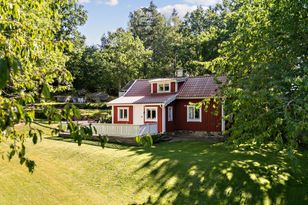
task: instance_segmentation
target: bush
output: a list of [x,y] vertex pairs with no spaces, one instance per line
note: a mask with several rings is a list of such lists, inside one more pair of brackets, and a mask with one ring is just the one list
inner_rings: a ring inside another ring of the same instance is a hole
[[153,141],[153,143],[159,143],[160,142],[162,137],[163,137],[163,134],[156,134],[151,136]]

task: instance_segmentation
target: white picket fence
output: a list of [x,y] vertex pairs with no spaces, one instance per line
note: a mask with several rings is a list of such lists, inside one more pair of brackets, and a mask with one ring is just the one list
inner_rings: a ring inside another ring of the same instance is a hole
[[[158,133],[157,124],[154,123],[141,125],[121,124],[98,123],[97,123],[91,123],[92,127],[95,127],[96,130],[98,135],[105,135],[119,137],[131,137],[142,136],[148,134],[152,134],[150,135],[156,134]],[[90,123],[84,122],[80,123],[85,126],[89,124]],[[66,122],[62,122],[62,126],[63,124],[65,127]]]

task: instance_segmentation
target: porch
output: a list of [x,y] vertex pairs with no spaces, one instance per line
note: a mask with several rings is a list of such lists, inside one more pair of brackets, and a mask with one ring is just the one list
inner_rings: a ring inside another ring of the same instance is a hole
[[[84,122],[77,122],[85,126],[89,126],[87,125],[91,124],[94,132],[94,127],[97,131],[96,135],[105,135],[109,136],[116,137],[130,138],[138,136],[143,136],[147,134],[152,134],[150,135],[158,134],[158,128],[157,123],[149,123],[142,125],[121,124],[98,123],[93,123],[82,121]],[[60,124],[64,125],[64,130],[65,128],[66,122]]]
[[155,123],[141,125],[121,124],[117,124],[97,123],[93,123],[92,126],[96,128],[98,136],[99,135],[117,136],[122,137],[131,137],[142,136],[147,134],[151,134],[151,135],[159,133],[157,131],[157,124]]

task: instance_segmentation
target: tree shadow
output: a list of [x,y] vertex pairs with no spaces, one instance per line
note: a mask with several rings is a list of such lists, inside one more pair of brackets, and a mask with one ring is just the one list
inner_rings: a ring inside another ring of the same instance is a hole
[[228,147],[221,143],[212,145],[204,142],[176,142],[160,144],[154,149],[129,148],[139,154],[147,154],[151,157],[134,171],[136,174],[141,173],[145,170],[151,170],[149,174],[139,185],[137,191],[144,189],[154,189],[157,195],[149,197],[143,204],[308,204],[308,183],[307,179],[308,163],[308,150],[297,154],[297,161],[292,160],[288,157],[286,151],[280,151],[273,145],[268,145],[261,148],[255,148],[245,145],[235,149]]
[[[136,146],[132,145],[126,144],[123,144],[115,142],[109,142],[105,144],[105,148],[108,148],[120,150],[126,150]],[[70,143],[77,145],[77,143],[71,138],[66,138],[55,136],[51,136],[53,137],[45,137],[45,139],[50,140],[65,142]],[[90,145],[95,146],[101,147],[101,145],[100,141],[90,140],[83,140],[82,144]]]

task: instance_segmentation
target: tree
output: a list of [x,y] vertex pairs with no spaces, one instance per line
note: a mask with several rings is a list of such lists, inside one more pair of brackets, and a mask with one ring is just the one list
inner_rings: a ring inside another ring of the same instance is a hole
[[[308,69],[307,56],[308,45],[307,26],[307,10],[305,1],[284,0],[280,1],[269,0],[263,1],[250,1],[240,1],[241,6],[236,12],[232,12],[227,16],[226,21],[236,22],[236,29],[227,41],[220,45],[220,56],[213,61],[213,65],[219,70],[219,74],[227,75],[228,82],[223,90],[227,100],[226,108],[229,114],[234,116],[234,126],[230,129],[231,139],[235,142],[251,141],[260,143],[273,142],[286,145],[290,148],[296,147],[307,135],[308,128],[307,107],[307,73]],[[241,18],[238,22],[233,20]]]
[[116,32],[112,33],[108,33],[108,42],[101,51],[97,57],[106,62],[106,69],[111,74],[111,79],[117,86],[112,88],[118,91],[129,81],[136,78],[141,75],[141,70],[143,66],[149,59],[151,55],[151,51],[145,49],[142,42],[138,37],[134,38],[132,34],[120,28]]
[[198,8],[189,13],[188,13],[184,16],[184,20],[182,25],[181,27],[181,31],[184,35],[188,36],[192,35],[196,36],[207,30],[209,27],[213,26],[214,23],[212,17],[211,19],[211,15],[215,15],[215,13],[212,8],[206,9],[204,9],[200,6],[198,6]]
[[84,48],[79,52],[75,54],[73,59],[72,57],[68,62],[68,67],[71,71],[72,74],[74,78],[73,84],[75,89],[79,90],[84,89],[88,91],[93,92],[100,90],[101,90],[100,83],[101,85],[100,78],[102,77],[101,73],[98,73],[97,63],[94,59],[94,55],[98,50],[98,48],[94,46],[84,46]]
[[189,74],[193,76],[208,74],[212,74],[216,72],[210,65],[210,62],[214,59],[219,56],[218,49],[220,44],[228,39],[235,29],[235,22],[238,18],[233,18],[232,20],[226,21],[226,16],[238,9],[241,3],[233,0],[226,0],[207,9],[200,7],[185,16],[182,24],[180,28],[181,33],[184,36],[181,50],[182,50],[180,57],[183,67],[185,67]]
[[163,29],[166,25],[165,19],[158,11],[156,6],[151,0],[149,7],[140,8],[129,15],[129,31],[134,35],[132,36],[137,37],[141,40],[142,40],[146,49],[153,49],[153,43],[158,37],[159,39],[161,29]]
[[[29,169],[29,171],[33,171],[35,163],[26,157],[25,140],[30,137],[35,145],[43,132],[39,129],[34,129],[30,124],[35,123],[35,112],[32,105],[33,103],[46,100],[52,92],[64,90],[68,88],[72,79],[71,75],[65,68],[66,57],[64,51],[71,47],[71,41],[67,38],[57,38],[63,24],[63,9],[72,4],[73,1],[60,1],[48,0],[42,1],[30,0],[26,1],[20,0],[15,0],[13,3],[9,0],[0,0],[0,14],[1,18],[0,25],[0,130],[0,143],[9,144],[9,149],[8,156],[10,160],[16,154],[21,164],[25,164]],[[46,110],[49,121],[65,119],[68,120],[69,128],[74,139],[80,144],[83,138],[91,134],[92,130],[88,128],[83,128],[72,122],[72,118],[79,115],[78,110],[74,107],[67,105],[63,111],[58,111],[52,108]],[[18,134],[15,130],[14,126],[21,122],[25,122],[30,128],[28,135]]]
[[[62,5],[61,9],[59,10],[60,20],[60,28],[58,32],[56,34],[56,39],[64,39],[69,40],[72,42],[80,40],[82,37],[77,29],[78,27],[85,24],[87,20],[87,15],[83,5],[75,3],[77,2],[75,1],[67,1],[66,5]],[[55,2],[59,1],[61,0],[58,0]]]
[[181,39],[181,34],[178,32],[180,21],[176,11],[174,10],[173,14],[168,21],[164,16],[160,14],[156,6],[151,1],[149,7],[139,9],[130,14],[129,29],[135,37],[139,37],[144,44],[145,48],[151,50],[153,54],[149,62],[143,66],[143,76],[147,78],[156,77],[173,76],[178,64],[177,57],[177,49],[179,46]]

